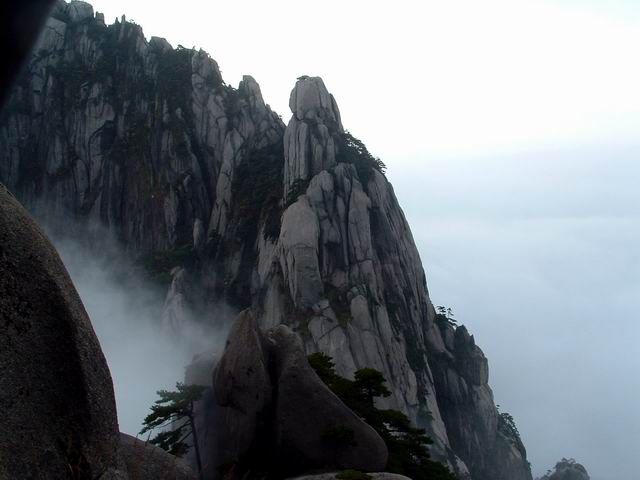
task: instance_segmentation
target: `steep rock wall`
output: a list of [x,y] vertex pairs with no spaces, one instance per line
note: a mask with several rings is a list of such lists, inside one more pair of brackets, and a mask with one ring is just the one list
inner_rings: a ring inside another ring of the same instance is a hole
[[38,209],[42,215],[65,217],[70,212],[80,220],[93,219],[114,229],[120,239],[134,249],[164,250],[191,243],[196,223],[208,224],[210,215],[215,225],[225,223],[229,188],[235,166],[253,149],[280,142],[283,128],[280,119],[263,103],[258,85],[251,77],[245,77],[237,91],[223,84],[217,64],[205,52],[171,47],[164,39],[153,37],[147,42],[140,27],[123,19],[108,27],[100,14],[94,16],[91,6],[83,2],[60,3],[47,23],[33,54],[28,70],[21,78],[0,120],[0,178],[30,209]]
[[300,77],[290,97],[292,116],[287,128],[265,103],[255,80],[246,76],[236,90],[223,83],[217,64],[204,52],[172,47],[162,38],[145,39],[140,27],[123,19],[110,26],[84,2],[59,3],[42,35],[29,66],[0,118],[0,178],[41,218],[69,218],[108,226],[128,249],[136,253],[189,251],[188,259],[171,270],[173,281],[166,299],[165,324],[179,331],[183,312],[193,303],[227,302],[238,308],[253,306],[262,327],[272,327],[283,320],[303,337],[307,353],[321,350],[334,357],[339,373],[346,376],[365,366],[382,370],[394,394],[385,403],[404,411],[435,439],[434,454],[454,467],[461,478],[471,474],[475,480],[531,480],[523,445],[500,434],[499,419],[488,383],[487,360],[465,330],[439,322],[428,294],[424,272],[408,223],[383,172],[365,160],[363,152],[349,143],[336,101],[318,77]]

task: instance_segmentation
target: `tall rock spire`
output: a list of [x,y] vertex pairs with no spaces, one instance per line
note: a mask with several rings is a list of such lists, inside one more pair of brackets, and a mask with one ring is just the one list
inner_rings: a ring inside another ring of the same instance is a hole
[[337,144],[335,140],[336,134],[343,132],[340,113],[334,98],[327,90],[321,78],[304,76],[299,78],[290,96],[289,105],[293,115],[286,129],[284,138],[285,166],[284,173],[285,199],[293,184],[298,180],[308,181],[315,175],[336,165]]

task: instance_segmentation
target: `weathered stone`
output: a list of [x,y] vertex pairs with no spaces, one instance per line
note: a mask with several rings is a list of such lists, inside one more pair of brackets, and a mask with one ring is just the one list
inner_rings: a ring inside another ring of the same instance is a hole
[[72,0],[68,5],[66,10],[71,22],[79,22],[86,19],[91,18],[94,16],[93,6],[86,2],[78,0]]
[[[368,471],[382,469],[386,465],[387,451],[384,442],[376,432],[343,404],[324,384],[309,365],[300,337],[283,324],[263,334],[258,327],[250,310],[241,313],[230,333],[226,350],[214,372],[214,387],[212,400],[218,405],[207,410],[209,428],[215,428],[217,438],[211,443],[212,447],[205,452],[206,458],[217,466],[235,464],[234,475],[241,476],[253,469],[265,469],[279,475],[294,474],[320,468],[356,468]],[[335,445],[330,438],[331,429],[346,428],[353,432],[355,441],[352,445]]]
[[[35,55],[23,81],[17,86],[0,123],[0,180],[8,184],[25,204],[47,218],[72,216],[105,225],[135,254],[195,247],[194,265],[180,265],[187,272],[180,287],[172,285],[164,316],[176,324],[192,299],[202,297],[205,308],[222,301],[240,309],[255,307],[257,324],[270,328],[284,321],[302,335],[306,352],[325,351],[333,356],[338,373],[348,376],[359,368],[374,367],[383,373],[393,394],[380,403],[403,411],[433,438],[432,455],[450,464],[461,478],[470,471],[476,480],[506,478],[530,480],[524,449],[501,443],[485,357],[466,330],[437,325],[421,262],[411,231],[389,182],[381,172],[347,163],[340,149],[345,137],[337,105],[320,78],[300,77],[290,97],[292,116],[287,128],[265,102],[254,79],[246,75],[236,90],[223,84],[217,63],[205,52],[176,48],[156,38],[147,43],[140,27],[123,20],[105,30],[99,18],[70,22],[64,1],[53,12],[57,21],[41,41],[42,55]],[[75,71],[102,72],[83,79],[71,76]],[[65,101],[65,118],[59,118],[58,101]],[[115,53],[117,69],[107,68]],[[117,49],[104,49],[114,41]]]
[[120,455],[126,466],[128,478],[132,480],[196,480],[198,477],[190,467],[182,460],[151,444],[123,433],[120,433]]
[[307,198],[303,196],[284,213],[280,234],[280,243],[282,250],[280,261],[282,270],[285,274],[285,281],[289,286],[291,296],[296,306],[302,309],[309,308],[321,299],[323,291],[322,280],[320,274],[318,262],[318,245],[319,227],[316,215],[310,207]]
[[60,49],[64,44],[66,30],[67,24],[51,16],[47,21],[34,49],[37,54],[42,54],[45,52],[53,52]]
[[189,315],[185,297],[188,286],[187,272],[182,268],[176,267],[171,271],[172,279],[171,284],[166,296],[164,306],[162,313],[162,326],[169,334],[173,335],[178,334],[188,323]]
[[164,53],[173,50],[171,45],[166,39],[162,37],[152,36],[149,41],[149,46],[152,48]]
[[224,429],[220,431],[219,444],[223,450],[216,455],[220,465],[238,461],[244,458],[257,441],[263,424],[262,417],[266,409],[272,402],[273,389],[268,370],[268,361],[263,348],[263,342],[254,316],[251,310],[244,310],[235,322],[229,334],[224,354],[218,363],[213,375],[213,386],[216,403],[224,408],[219,413],[223,418]]
[[[334,480],[338,479],[339,471],[334,473],[328,473],[312,475],[308,475],[295,477],[288,480]],[[407,477],[400,475],[391,473],[381,472],[376,472],[366,474],[373,480],[412,480]]]
[[338,128],[342,129],[340,114],[333,96],[328,91],[323,81],[320,77],[312,77],[304,76],[299,78],[295,86],[290,95],[289,105],[296,118],[301,121],[305,120],[314,121],[320,120],[334,123]]
[[285,200],[296,181],[309,180],[319,173],[336,165],[336,156],[337,152],[336,135],[343,130],[337,105],[333,97],[327,90],[321,78],[317,77],[301,77],[291,93],[289,105],[294,115],[290,121],[284,134],[285,156],[285,164],[284,177],[285,189],[284,196]]
[[[283,471],[295,472],[329,467],[348,468],[370,471],[382,470],[386,466],[388,453],[385,443],[375,431],[342,403],[319,378],[309,364],[299,337],[286,326],[282,325],[267,332],[267,336],[274,344],[273,352],[277,374],[276,429],[278,443],[278,459]],[[353,444],[344,445],[331,438],[331,432],[338,429],[346,429],[354,434]]]
[[571,459],[563,459],[557,463],[554,469],[540,479],[541,480],[590,480],[589,474],[584,466]]
[[71,470],[79,478],[98,479],[107,469],[117,467],[118,429],[113,389],[109,370],[90,322],[78,295],[58,255],[44,234],[13,196],[0,183],[0,364],[3,370],[0,380],[0,407],[5,417],[0,424],[0,479],[67,479]]
[[[256,81],[246,76],[237,92],[223,85],[218,65],[206,52],[173,48],[166,40],[154,36],[148,43],[140,27],[123,19],[107,29],[88,3],[59,1],[40,38],[28,69],[29,74],[15,89],[0,123],[0,180],[15,192],[27,207],[50,219],[87,216],[114,229],[118,237],[138,251],[165,251],[191,243],[197,218],[203,223],[202,228],[207,233],[215,201],[221,219],[211,231],[224,236],[231,185],[236,166],[255,150],[281,144],[284,125],[263,101]],[[64,102],[64,120],[57,118],[61,110],[57,102]],[[87,72],[87,80],[81,80],[82,72]]]

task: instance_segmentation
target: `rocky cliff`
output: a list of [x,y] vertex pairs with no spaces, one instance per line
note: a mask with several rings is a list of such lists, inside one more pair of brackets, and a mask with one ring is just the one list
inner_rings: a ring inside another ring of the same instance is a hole
[[539,480],[590,480],[590,477],[585,467],[577,462],[573,459],[568,459],[564,458],[557,463],[553,469],[548,471],[547,474],[540,478]]
[[287,126],[265,103],[255,80],[247,75],[236,89],[224,84],[217,65],[205,52],[172,47],[162,38],[145,39],[140,27],[123,18],[110,26],[86,2],[58,3],[39,41],[29,65],[0,118],[0,178],[40,218],[73,218],[79,223],[105,225],[132,252],[140,255],[162,252],[172,276],[164,320],[179,333],[184,309],[197,307],[206,312],[208,305],[223,301],[239,308],[252,306],[263,329],[285,322],[303,338],[307,353],[322,351],[334,357],[339,374],[347,376],[363,366],[382,371],[393,393],[386,403],[407,413],[413,421],[427,429],[435,441],[434,455],[453,466],[461,478],[531,480],[523,443],[502,429],[489,384],[487,360],[464,327],[456,328],[438,318],[430,300],[423,268],[409,227],[380,162],[344,130],[337,103],[319,77],[299,77],[290,97],[292,116]]
[[187,465],[163,451],[125,435],[119,435],[113,387],[106,361],[87,314],[60,258],[46,236],[15,198],[0,183],[0,362],[3,372],[0,382],[0,405],[6,417],[0,425],[0,480],[24,479],[29,480],[194,480],[195,476]]

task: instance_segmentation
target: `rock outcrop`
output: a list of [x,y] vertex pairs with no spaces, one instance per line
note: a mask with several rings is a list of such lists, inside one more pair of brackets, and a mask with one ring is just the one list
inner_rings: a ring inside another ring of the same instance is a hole
[[216,403],[224,408],[222,412],[224,426],[219,441],[222,450],[218,455],[220,465],[243,461],[252,449],[257,449],[256,444],[267,428],[265,418],[269,416],[268,409],[273,407],[273,388],[269,371],[269,360],[265,352],[264,340],[257,327],[255,319],[250,311],[244,311],[236,321],[229,335],[225,352],[217,366],[213,378],[213,385]]
[[118,428],[111,377],[99,344],[81,301],[58,255],[43,233],[14,197],[0,183],[0,364],[2,368],[0,379],[0,407],[4,417],[0,425],[0,479],[61,479],[74,478],[93,479],[106,478],[109,472],[114,473],[118,465]]
[[[308,362],[300,337],[283,324],[266,332],[261,331],[252,312],[247,310],[240,314],[229,336],[225,352],[217,366],[213,378],[213,388],[216,404],[214,413],[218,418],[218,434],[216,451],[208,453],[219,466],[233,466],[233,478],[240,478],[249,471],[253,473],[264,471],[279,475],[301,473],[318,469],[341,469],[352,468],[367,471],[384,469],[387,458],[387,449],[381,437],[338,399],[319,378]],[[329,433],[339,428],[346,429],[353,433],[353,441],[347,444],[335,443]]]
[[433,456],[450,464],[461,478],[471,475],[474,480],[531,480],[523,445],[500,434],[499,418],[488,383],[487,360],[466,330],[437,321],[419,255],[407,222],[380,165],[345,132],[337,103],[319,77],[300,77],[290,97],[292,116],[287,128],[265,103],[255,80],[246,76],[236,90],[223,82],[217,64],[205,52],[172,47],[162,38],[145,39],[140,27],[123,19],[109,26],[84,3],[58,3],[29,64],[0,119],[0,177],[30,209],[47,218],[61,217],[108,226],[131,252],[141,254],[160,251],[175,260],[188,250],[189,262],[172,261],[173,286],[166,300],[165,324],[179,331],[184,313],[198,300],[198,311],[207,311],[208,305],[223,301],[238,309],[253,308],[258,326],[268,330],[284,320],[302,339],[306,354],[321,350],[334,358],[339,375],[350,376],[359,368],[371,367],[383,372],[393,393],[383,404],[404,411],[434,439]]
[[198,478],[188,465],[181,460],[169,454],[160,448],[126,434],[120,434],[120,456],[126,468],[129,480],[195,480]]
[[590,477],[585,467],[577,462],[573,459],[566,459],[564,458],[556,464],[553,470],[551,470],[539,480],[590,480]]
[[226,223],[230,190],[236,166],[256,150],[282,142],[283,123],[263,102],[257,82],[246,76],[239,89],[235,90],[223,84],[217,64],[205,52],[171,47],[165,40],[154,37],[148,43],[139,26],[123,20],[107,27],[88,3],[59,1],[40,38],[26,72],[19,80],[0,120],[0,179],[31,209],[48,218],[74,216],[81,219],[94,219],[112,228],[119,238],[135,249],[165,250],[191,243],[195,232],[210,222],[221,230]]
[[333,95],[329,94],[320,77],[300,77],[298,85],[291,93],[289,104],[293,114],[284,135],[285,155],[284,183],[285,187],[285,197],[296,181],[308,181],[318,173],[336,166],[337,162],[336,156],[339,138],[337,134],[343,130],[339,111]]
[[[340,471],[335,473],[329,473],[313,475],[307,475],[293,478],[289,480],[335,480],[339,479]],[[374,473],[368,473],[367,476],[372,480],[410,480],[409,478],[404,476],[390,473],[380,472]]]

